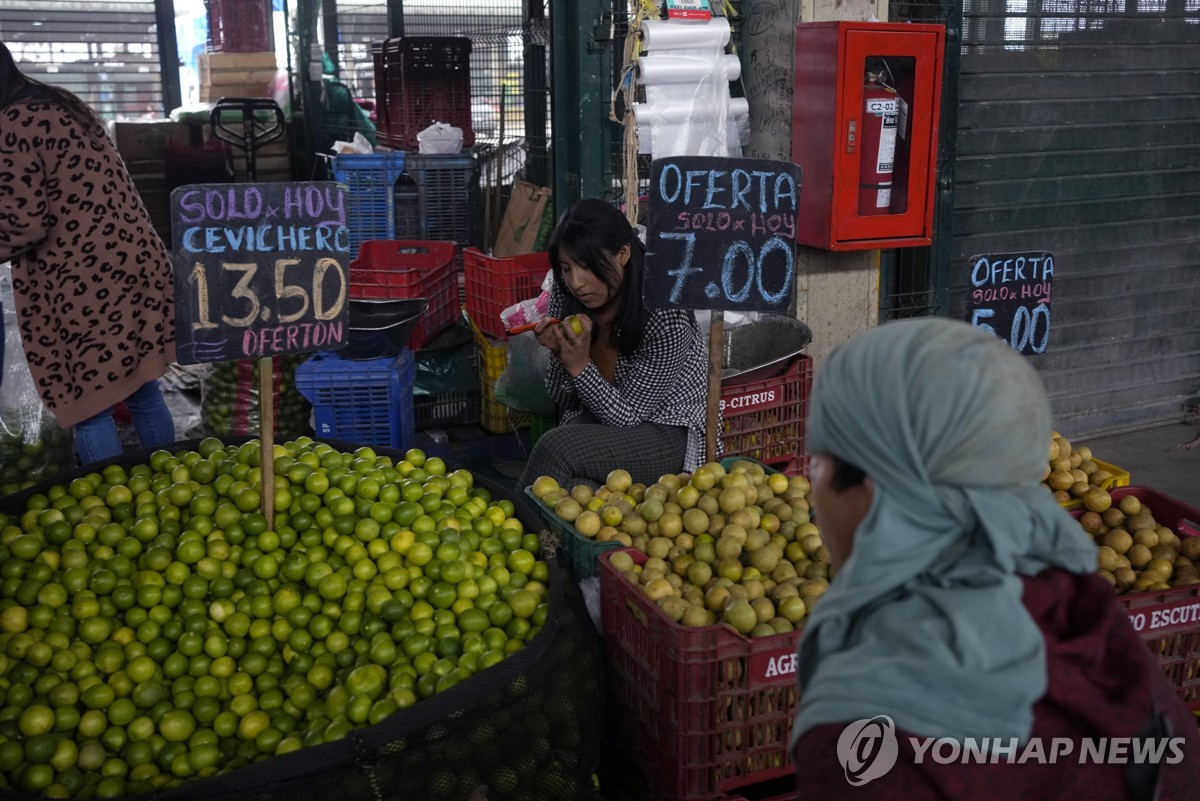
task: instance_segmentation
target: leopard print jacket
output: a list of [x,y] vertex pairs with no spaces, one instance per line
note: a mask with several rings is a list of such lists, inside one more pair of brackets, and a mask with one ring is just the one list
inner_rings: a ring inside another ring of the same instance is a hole
[[0,262],[11,260],[19,326],[30,370],[45,405],[65,427],[86,420],[128,397],[143,383],[160,377],[174,357],[174,312],[171,262],[114,144],[101,130],[89,134],[56,99],[29,98],[0,109]]

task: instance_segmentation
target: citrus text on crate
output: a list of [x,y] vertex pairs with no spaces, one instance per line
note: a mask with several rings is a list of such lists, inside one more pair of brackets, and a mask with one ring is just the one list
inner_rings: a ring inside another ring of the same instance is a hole
[[1130,613],[1129,618],[1135,630],[1140,631],[1147,630],[1152,631],[1170,626],[1192,623],[1200,621],[1200,602],[1170,608],[1158,609],[1149,612],[1149,618],[1146,613]]
[[1054,277],[1054,263],[1052,257],[1032,256],[1020,256],[990,262],[985,258],[979,258],[973,266],[971,278],[974,286],[979,287],[992,284],[1031,280],[1038,281],[1045,281]]
[[727,401],[722,399],[720,403],[720,408],[722,412],[727,408],[735,410],[767,403],[772,403],[777,400],[779,389],[773,389],[771,390],[755,393],[750,393],[732,398]]
[[791,654],[784,654],[770,660],[767,666],[765,677],[770,678],[796,673],[797,669],[797,655],[793,653]]
[[1083,764],[1177,764],[1183,760],[1185,738],[1086,738],[1079,741],[1067,738],[1053,738],[1048,741],[1035,737],[1022,746],[1018,738],[967,738],[961,741],[953,738],[926,738],[908,737],[917,764],[923,764],[927,759],[938,764],[1026,764],[1051,764],[1074,761]]

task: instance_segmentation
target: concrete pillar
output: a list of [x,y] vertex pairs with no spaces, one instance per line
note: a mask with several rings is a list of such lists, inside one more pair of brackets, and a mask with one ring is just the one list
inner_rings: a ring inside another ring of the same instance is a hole
[[[743,37],[743,74],[750,111],[751,134],[746,156],[790,161],[791,111],[796,22],[887,19],[887,3],[881,0],[747,0],[742,4],[746,18]],[[879,251],[836,253],[799,247],[796,316],[810,325],[814,340],[807,350],[817,364],[838,344],[877,323],[879,299]]]

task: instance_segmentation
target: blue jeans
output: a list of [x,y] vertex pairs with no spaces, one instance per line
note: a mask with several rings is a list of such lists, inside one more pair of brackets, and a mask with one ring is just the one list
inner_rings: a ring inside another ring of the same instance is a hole
[[[173,442],[175,438],[174,423],[155,379],[143,385],[124,401],[131,415],[142,448],[156,448]],[[76,425],[74,429],[76,450],[82,466],[90,463],[122,454],[123,449],[110,408],[103,412]]]

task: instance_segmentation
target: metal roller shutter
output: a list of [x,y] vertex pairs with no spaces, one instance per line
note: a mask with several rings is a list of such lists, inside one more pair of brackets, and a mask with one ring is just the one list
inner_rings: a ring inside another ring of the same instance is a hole
[[1095,436],[1180,420],[1184,401],[1200,393],[1200,117],[1200,0],[1131,0],[1128,12],[1119,0],[966,0],[964,7],[950,289],[951,315],[963,319],[969,280],[967,266],[975,254],[1046,250],[1055,254],[1051,334],[1046,354],[1030,357],[1043,376],[1053,402],[1057,426],[1070,436]]
[[160,117],[164,114],[161,71],[154,0],[131,0],[124,2],[85,0],[0,0],[0,38],[9,48],[21,68],[30,77],[74,91],[106,119]]

